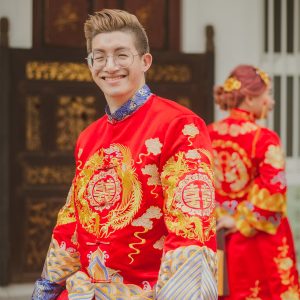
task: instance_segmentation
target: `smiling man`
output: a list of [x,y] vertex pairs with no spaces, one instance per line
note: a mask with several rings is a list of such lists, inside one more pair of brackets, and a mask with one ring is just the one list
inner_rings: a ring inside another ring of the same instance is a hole
[[215,205],[213,179],[211,168],[211,146],[206,127],[202,119],[189,110],[173,102],[154,95],[145,83],[145,73],[151,67],[152,59],[145,31],[135,16],[124,11],[106,9],[92,15],[85,23],[88,56],[87,60],[94,81],[104,94],[107,101],[106,115],[89,126],[80,135],[75,148],[76,172],[65,204],[59,213],[41,278],[36,283],[32,299],[179,299],[217,299],[215,274],[216,270],[216,249],[214,209]]

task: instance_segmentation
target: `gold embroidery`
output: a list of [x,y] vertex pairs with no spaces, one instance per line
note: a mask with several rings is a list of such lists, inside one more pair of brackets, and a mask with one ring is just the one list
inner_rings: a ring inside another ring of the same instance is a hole
[[258,214],[254,213],[251,209],[251,204],[247,201],[242,201],[237,207],[237,211],[235,216],[236,220],[236,225],[238,229],[243,235],[248,236],[246,237],[252,236],[256,233],[256,229],[266,232],[270,234],[275,234],[277,229],[278,224],[276,224],[272,222],[267,219],[263,218],[260,219]]
[[294,286],[288,288],[288,290],[282,293],[280,296],[282,300],[299,300],[300,298],[299,296],[300,292],[297,286],[298,285],[294,285]]
[[130,265],[134,260],[132,256],[140,253],[139,249],[135,248],[135,245],[140,245],[145,244],[146,240],[140,237],[139,234],[143,234],[147,232],[153,228],[153,222],[151,219],[155,218],[156,219],[160,219],[163,215],[160,208],[152,206],[147,209],[147,210],[142,216],[137,219],[133,220],[131,224],[133,226],[139,226],[144,227],[144,230],[140,232],[135,232],[133,235],[141,241],[137,243],[133,243],[129,244],[129,248],[133,249],[135,252],[129,254],[128,256],[131,260]]
[[80,262],[80,258],[79,253],[72,248],[66,249],[66,246],[64,242],[60,245],[58,243],[53,237],[49,248],[44,267],[42,276],[47,279],[51,281],[51,282],[60,283],[64,282],[71,274],[77,271],[81,267]]
[[104,299],[111,299],[126,300],[130,299],[135,300],[141,299],[148,300],[154,300],[153,290],[144,290],[140,287],[136,285],[132,284],[123,284],[123,278],[117,272],[109,271],[111,276],[110,280],[92,281],[91,280],[88,275],[83,272],[79,271],[67,279],[66,285],[68,292],[69,298],[74,299]]
[[[186,246],[179,247],[174,250],[170,250],[163,256],[156,290],[159,291],[170,281],[171,281],[173,276],[176,271],[181,269],[187,261],[200,252],[203,255],[208,265],[210,271],[212,275],[216,278],[217,268],[217,258],[216,253],[209,248],[205,247],[201,247],[194,245]],[[189,297],[185,299],[194,299]],[[195,263],[199,263],[196,260]]]
[[284,154],[282,148],[279,146],[274,145],[270,145],[268,148],[267,152],[265,154],[265,158],[264,162],[267,164],[269,164],[276,169],[281,169],[285,167],[285,163]]
[[214,205],[214,188],[212,182],[209,177],[205,174],[197,173],[199,174],[189,174],[184,177],[179,183],[174,196],[174,201],[177,208],[190,215],[202,216],[209,216],[212,212]]
[[98,248],[97,249],[97,250],[92,253],[90,257],[90,262],[88,267],[87,268],[88,273],[93,280],[98,281],[105,281],[122,282],[123,278],[118,274],[118,271],[110,268],[106,267],[105,262],[105,253]]
[[[129,148],[119,144],[114,144],[108,149],[102,149],[90,157],[83,169],[78,176],[76,188],[76,203],[78,207],[79,220],[83,227],[89,232],[96,235],[98,237],[106,237],[116,230],[123,228],[129,224],[140,207],[142,196],[141,184],[138,180],[137,176],[134,171],[132,157]],[[117,204],[116,208],[110,210],[105,220],[101,220],[99,214],[91,209],[85,197],[88,185],[96,171],[103,167],[105,156],[112,153],[116,153],[116,157],[110,160],[113,165],[122,184],[123,190],[121,202]]]
[[258,125],[252,122],[243,122],[241,125],[235,124],[228,125],[230,124],[223,122],[219,122],[221,123],[217,123],[213,124],[213,130],[217,132],[218,134],[223,135],[229,134],[230,135],[234,137],[241,135],[247,134],[254,131],[258,129]]
[[190,123],[192,124],[186,124],[183,129],[182,132],[184,135],[188,136],[189,146],[193,145],[192,144],[192,143],[191,139],[195,137],[195,136],[199,134],[199,130],[194,123]]
[[248,197],[248,200],[252,203],[259,208],[274,212],[280,212],[285,213],[286,211],[286,194],[284,193],[279,193],[271,194],[269,190],[265,188],[261,188],[256,184],[255,183],[251,189],[250,189]]
[[250,295],[245,299],[248,300],[263,300],[259,297],[259,293],[261,289],[259,286],[259,284],[260,284],[258,280],[255,282],[255,286],[252,288],[250,288],[251,294],[252,295]]
[[295,268],[293,259],[292,258],[288,256],[289,246],[287,243],[287,239],[285,236],[282,240],[282,245],[278,247],[278,253],[277,257],[274,258],[274,262],[276,263],[279,275],[281,279],[281,283],[289,288],[286,291],[281,294],[281,299],[286,300],[299,300],[299,295],[300,291],[299,288],[297,284],[297,278],[294,278],[294,275],[292,275],[292,269]]
[[147,184],[150,186],[154,186],[152,190],[151,189],[151,193],[156,199],[158,196],[158,194],[153,191],[156,189],[157,185],[161,185],[158,169],[158,167],[154,164],[150,164],[152,165],[147,165],[143,168],[142,169],[142,173],[145,175],[149,175],[149,177],[147,181]]
[[72,185],[70,189],[68,194],[66,203],[63,207],[59,212],[57,221],[57,225],[61,225],[71,223],[76,221],[74,203],[74,186]]
[[77,225],[77,223],[73,234],[71,238],[71,242],[76,246],[80,245],[78,243]]
[[[247,193],[248,189],[246,188],[250,181],[249,172],[247,171],[252,169],[252,163],[247,154],[245,150],[236,143],[231,141],[215,140],[212,143],[214,159],[214,163],[215,181],[216,188],[219,194],[232,198],[238,198],[243,196]],[[217,151],[216,148],[220,148]],[[228,184],[230,188],[227,187]]]
[[230,112],[230,117],[237,120],[251,121],[255,121],[255,118],[253,114],[249,112],[236,109],[232,109]]
[[162,236],[159,240],[154,243],[153,247],[154,249],[163,250],[166,237],[167,236]]
[[87,188],[87,198],[91,206],[93,206],[95,210],[102,211],[105,209],[109,209],[113,206],[120,200],[121,196],[121,184],[115,169],[113,167],[112,169],[101,171],[93,176],[89,182]]
[[159,139],[160,138],[153,138],[146,140],[145,143],[147,149],[147,153],[140,153],[139,156],[139,161],[137,162],[138,164],[142,163],[142,157],[145,156],[149,156],[150,154],[157,155],[161,153],[161,149],[163,145],[161,143]]
[[[187,159],[184,152],[180,152],[168,160],[163,168],[161,176],[166,199],[165,203],[166,217],[165,219],[167,227],[178,235],[182,236],[189,239],[195,239],[205,243],[211,236],[215,234],[215,221],[213,212],[214,206],[214,202],[213,175],[209,165],[205,163]],[[194,196],[196,192],[200,192],[201,196],[197,193],[196,207],[194,201],[190,202],[189,197],[191,190]],[[196,149],[202,157],[203,153],[202,149]]]

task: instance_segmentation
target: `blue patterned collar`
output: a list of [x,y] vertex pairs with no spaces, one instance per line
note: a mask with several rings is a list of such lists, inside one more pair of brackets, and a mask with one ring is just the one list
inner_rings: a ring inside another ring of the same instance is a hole
[[109,108],[107,104],[105,111],[108,117],[109,122],[114,123],[118,121],[120,121],[129,116],[134,112],[147,101],[151,94],[152,94],[150,89],[146,84],[138,90],[134,96],[113,113],[111,113]]

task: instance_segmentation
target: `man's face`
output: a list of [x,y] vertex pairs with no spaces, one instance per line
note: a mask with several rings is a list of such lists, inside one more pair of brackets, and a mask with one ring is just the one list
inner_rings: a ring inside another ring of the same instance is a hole
[[[95,82],[103,92],[107,101],[112,101],[116,103],[123,103],[130,99],[134,95],[137,90],[145,84],[145,77],[144,73],[148,70],[151,65],[152,59],[151,55],[147,53],[141,56],[135,46],[133,34],[127,32],[115,31],[114,32],[102,33],[95,36],[92,41],[92,48],[94,60],[93,67],[90,67],[93,78]],[[129,54],[129,63],[127,63],[128,57]],[[122,61],[126,61],[123,66]]]

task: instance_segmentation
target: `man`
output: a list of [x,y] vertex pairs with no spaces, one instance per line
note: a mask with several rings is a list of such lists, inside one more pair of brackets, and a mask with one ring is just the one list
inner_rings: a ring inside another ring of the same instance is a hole
[[76,173],[65,205],[59,213],[41,278],[36,283],[32,299],[210,299],[217,299],[215,276],[215,253],[216,249],[215,232],[213,175],[211,169],[210,143],[205,124],[197,115],[175,103],[152,94],[145,82],[145,72],[150,68],[152,60],[145,31],[135,16],[123,11],[106,9],[92,15],[85,24],[89,67],[94,80],[104,94],[107,101],[106,115],[92,124],[82,132],[78,139],[75,151]]

